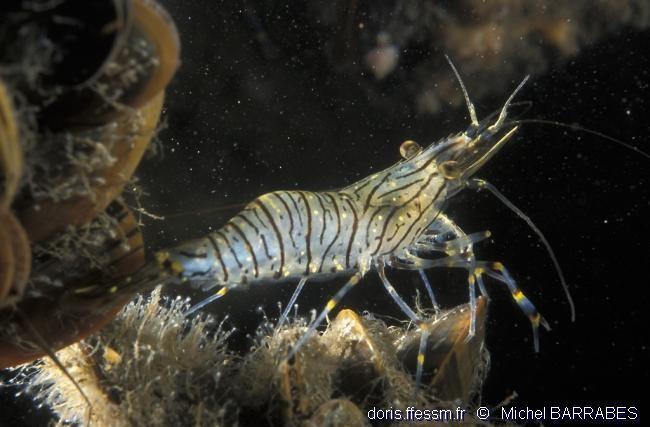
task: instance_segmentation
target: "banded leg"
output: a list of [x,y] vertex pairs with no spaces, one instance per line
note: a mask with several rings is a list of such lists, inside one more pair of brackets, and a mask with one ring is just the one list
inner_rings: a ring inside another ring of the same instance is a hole
[[[468,286],[469,300],[471,315],[469,331],[467,339],[473,338],[476,328],[476,285],[478,284],[480,290],[483,295],[487,294],[482,278],[473,274],[471,266],[475,264],[475,257],[473,251],[473,245],[487,238],[492,234],[488,231],[484,231],[470,234],[465,234],[463,230],[449,218],[444,215],[440,215],[430,226],[426,233],[408,250],[423,253],[441,252],[445,254],[449,257],[459,257],[469,265],[468,272]],[[440,261],[447,263],[450,258],[442,258]]]
[[398,268],[416,270],[430,268],[437,268],[441,267],[454,268],[462,268],[470,271],[470,276],[476,278],[484,274],[506,285],[510,291],[513,298],[522,311],[529,319],[531,323],[533,331],[533,338],[535,351],[539,352],[539,342],[538,331],[540,323],[545,329],[550,330],[550,326],[537,310],[532,302],[523,294],[510,274],[503,264],[499,262],[492,262],[470,260],[461,256],[453,256],[435,260],[430,260],[424,259],[408,254],[406,260],[400,259],[391,259],[390,265]]
[[505,284],[509,289],[514,300],[524,314],[528,317],[532,327],[533,335],[533,340],[535,352],[539,352],[539,325],[541,324],[547,331],[551,329],[549,324],[545,319],[538,311],[532,302],[523,294],[510,274],[503,264],[499,262],[490,263],[486,262],[479,262],[476,268],[479,275],[482,271],[490,277]]
[[409,306],[399,295],[388,279],[385,272],[385,261],[383,257],[379,257],[375,262],[375,266],[382,283],[389,294],[397,304],[400,308],[409,318],[412,322],[419,325],[421,323],[421,319]]
[[[548,330],[549,326],[545,319],[541,316],[532,303],[519,289],[514,280],[502,263],[477,262],[473,253],[473,244],[491,236],[489,231],[474,233],[467,235],[452,220],[445,216],[441,216],[432,224],[431,228],[436,227],[443,233],[451,234],[457,238],[441,243],[439,238],[433,241],[426,235],[414,245],[416,250],[426,250],[428,245],[431,251],[438,251],[445,244],[444,253],[452,256],[438,260],[421,260],[426,261],[441,261],[449,267],[467,268],[469,274],[470,306],[472,310],[472,320],[470,324],[470,336],[472,336],[475,329],[475,283],[478,284],[480,290],[483,295],[488,296],[482,278],[483,272],[494,279],[506,284],[519,307],[530,320],[533,329],[534,351],[539,352],[539,343],[538,330],[540,323]],[[511,209],[526,221],[538,235],[547,248],[559,274],[568,298],[573,315],[573,304],[555,256],[546,239],[530,219],[504,197],[490,184],[480,180],[473,180],[473,185],[479,189],[487,188]],[[432,263],[431,267],[439,266]],[[421,263],[415,262],[422,268]],[[418,258],[411,255],[413,259]]]
[[546,249],[557,273],[570,308],[571,316],[571,320],[575,321],[576,312],[574,302],[558,260],[549,242],[541,231],[528,216],[501,193],[495,186],[484,180],[474,178],[467,182],[467,187],[474,190],[479,191],[485,189],[493,195],[509,209],[526,222],[531,229],[538,237]]
[[276,328],[279,330],[286,320],[292,307],[293,307],[307,280],[307,276],[303,276],[300,280],[290,299],[281,316],[278,321]]
[[293,347],[290,352],[288,358],[289,359],[295,356],[300,349],[307,341],[327,316],[353,287],[358,283],[362,276],[362,273],[357,272],[349,279],[347,283],[343,285],[335,295],[329,300],[324,308]]
[[435,311],[437,312],[441,309],[434,295],[432,287],[424,270],[418,270],[421,278],[424,284],[430,300]]
[[467,269],[469,273],[468,277],[468,281],[470,300],[471,317],[470,322],[470,328],[468,338],[469,340],[474,336],[476,317],[476,309],[475,286],[476,280],[472,273],[475,260],[473,253],[469,259],[464,255],[456,255],[433,260],[420,258],[410,253],[406,253],[400,258],[394,257],[388,260],[388,265],[397,269],[416,270],[420,271],[425,269],[442,267],[447,268],[462,268]]
[[478,286],[482,296],[486,298],[489,303],[490,299],[490,298],[485,287],[482,275],[478,274],[479,275],[475,275],[476,282]]
[[[490,231],[485,231],[466,235],[453,221],[443,214],[440,214],[438,218],[431,224],[423,236],[412,246],[411,250],[426,252],[440,252],[450,256],[465,253],[471,253],[473,244],[481,241],[490,236]],[[435,309],[438,310],[439,306],[434,296],[432,288],[424,270],[418,270]],[[477,280],[482,294],[486,295],[482,280]]]
[[219,299],[225,295],[228,291],[228,287],[221,287],[217,292],[202,300],[198,303],[189,308],[183,315],[188,316],[201,309],[207,305]]
[[403,299],[399,295],[388,279],[385,272],[386,259],[383,256],[375,260],[375,265],[382,283],[390,295],[404,313],[419,327],[421,334],[417,359],[416,376],[416,381],[414,393],[417,394],[421,384],[426,351],[426,346],[430,331],[428,323],[415,313]]

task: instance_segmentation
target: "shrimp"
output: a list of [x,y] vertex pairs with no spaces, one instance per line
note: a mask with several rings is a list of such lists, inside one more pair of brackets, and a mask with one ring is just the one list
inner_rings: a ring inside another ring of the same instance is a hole
[[574,306],[563,275],[553,251],[541,232],[527,217],[488,182],[473,178],[474,174],[508,142],[518,129],[518,123],[507,120],[509,106],[529,78],[524,78],[507,99],[494,121],[493,114],[480,122],[462,80],[452,61],[447,59],[459,82],[470,114],[471,124],[466,130],[442,139],[424,148],[409,140],[399,148],[403,159],[384,170],[341,189],[320,192],[302,191],[275,191],[258,197],[219,229],[205,236],[156,253],[155,259],[140,272],[126,279],[125,284],[190,282],[205,291],[218,287],[217,291],[190,309],[188,314],[223,296],[232,289],[243,289],[256,285],[298,280],[298,285],[277,324],[282,324],[307,281],[346,276],[348,280],[327,303],[290,351],[289,358],[294,356],[346,294],[371,270],[377,271],[383,286],[401,310],[422,331],[416,371],[416,391],[420,385],[430,324],[403,300],[391,283],[386,273],[387,267],[418,271],[433,303],[437,307],[425,270],[432,268],[460,268],[466,270],[471,314],[469,338],[475,334],[477,290],[487,296],[483,278],[487,276],[505,285],[532,325],[535,351],[539,349],[538,327],[551,328],[517,284],[502,262],[477,261],[472,245],[490,236],[489,231],[466,234],[444,211],[446,202],[464,189],[488,190],[528,223],[546,246],[559,275],[574,317]]

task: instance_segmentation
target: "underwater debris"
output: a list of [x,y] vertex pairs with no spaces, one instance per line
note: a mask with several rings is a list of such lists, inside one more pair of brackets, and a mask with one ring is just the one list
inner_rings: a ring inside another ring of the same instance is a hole
[[323,426],[332,427],[338,426],[357,427],[368,426],[367,416],[352,402],[346,399],[333,399],[326,402],[318,408],[314,414],[304,423],[305,427],[319,427]]
[[390,36],[386,32],[382,32],[377,35],[377,46],[368,52],[364,58],[366,64],[377,80],[381,80],[388,76],[394,70],[398,63],[399,59],[399,50],[397,46],[391,42]]
[[0,75],[25,97],[26,103],[35,108],[36,118],[40,127],[58,131],[72,128],[100,126],[112,121],[130,110],[142,108],[165,88],[179,65],[180,42],[173,22],[165,10],[153,0],[99,0],[92,3],[82,0],[70,0],[63,2],[44,2],[37,11],[34,1],[17,1],[2,5],[0,44],[3,48],[0,54]]
[[81,0],[62,2],[11,1],[0,6],[0,260],[0,368],[23,363],[67,345],[95,331],[109,321],[134,293],[134,289],[113,289],[115,279],[131,274],[144,263],[144,243],[136,220],[120,198],[156,131],[163,105],[164,90],[178,67],[180,50],[177,30],[166,12],[152,0],[103,0],[91,3]]
[[[123,205],[116,201],[100,216],[86,225],[78,228],[72,227],[65,233],[44,243],[32,246],[37,257],[23,296],[12,301],[0,311],[0,367],[6,367],[32,360],[45,354],[46,349],[36,343],[41,339],[49,346],[56,349],[66,346],[95,331],[109,321],[131,297],[131,292],[110,292],[110,287],[104,285],[116,277],[134,272],[144,263],[143,240],[133,216]],[[41,337],[33,337],[35,330]]]
[[[466,341],[470,317],[467,305],[433,314],[425,371],[425,383],[415,399],[414,359],[419,342],[419,333],[408,325],[390,326],[369,314],[360,316],[350,310],[342,310],[324,332],[312,337],[291,361],[284,359],[308,326],[304,319],[292,319],[279,329],[267,323],[262,325],[246,354],[238,355],[228,349],[228,339],[234,330],[226,327],[226,319],[217,324],[210,316],[186,317],[187,301],[162,298],[160,286],[147,298],[141,297],[127,305],[111,323],[97,334],[56,354],[76,377],[93,404],[92,423],[99,425],[297,425],[368,425],[367,411],[373,407],[405,408],[413,405],[423,408],[471,407],[475,402],[472,397],[480,388],[487,365],[484,335],[487,307],[485,299],[479,299],[477,331],[473,339]],[[89,421],[85,402],[52,362],[46,358],[33,365],[23,379],[27,391],[52,409],[62,421],[85,424]]]
[[90,420],[85,402],[70,382],[47,357],[34,365],[35,372],[27,375],[27,390],[52,408],[62,421],[72,423],[121,426],[138,425],[160,426],[167,425],[222,425],[228,409],[223,380],[231,375],[233,357],[226,349],[225,342],[230,333],[220,325],[215,326],[211,319],[199,317],[188,320],[182,315],[187,303],[179,299],[161,305],[160,287],[147,298],[140,297],[126,306],[123,310],[100,334],[58,352],[57,356],[81,385],[93,406]]
[[20,200],[16,201],[16,208],[33,241],[41,241],[49,238],[69,225],[82,226],[103,211],[109,203],[121,193],[129,178],[133,174],[155,131],[163,103],[162,93],[140,110],[135,110],[116,121],[103,126],[81,131],[70,131],[55,135],[47,135],[45,141],[39,140],[25,151],[29,171],[26,177],[29,203]]
[[[462,96],[449,81],[447,66],[440,58],[447,53],[473,80],[471,92],[475,102],[505,91],[505,85],[525,74],[540,75],[553,66],[560,66],[585,48],[622,29],[641,29],[650,27],[650,6],[646,0],[617,0],[557,2],[521,2],[509,0],[463,0],[450,3],[418,0],[395,0],[388,2],[364,2],[343,0],[329,2],[309,1],[304,12],[286,9],[282,2],[268,2],[258,5],[258,15],[269,19],[260,19],[270,39],[287,55],[314,55],[323,53],[332,70],[364,87],[374,106],[389,108],[398,105],[410,105],[420,113],[438,114],[450,101],[456,106],[462,105]],[[286,27],[298,23],[303,27],[302,33],[313,34],[312,49],[304,47],[305,42],[286,34]]]

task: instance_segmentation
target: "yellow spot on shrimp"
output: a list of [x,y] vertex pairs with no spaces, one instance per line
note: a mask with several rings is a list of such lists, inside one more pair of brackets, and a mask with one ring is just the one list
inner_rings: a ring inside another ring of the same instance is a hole
[[326,306],[326,310],[330,311],[331,310],[336,306],[336,301],[332,299],[330,299],[327,304]]
[[418,364],[423,364],[425,359],[425,358],[424,354],[418,354],[417,359]]
[[525,298],[524,294],[519,290],[517,290],[513,295],[513,296],[517,302],[518,302]]

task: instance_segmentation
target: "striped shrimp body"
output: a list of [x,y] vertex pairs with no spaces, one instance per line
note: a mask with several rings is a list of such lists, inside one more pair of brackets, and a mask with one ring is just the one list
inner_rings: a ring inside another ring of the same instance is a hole
[[491,117],[479,122],[458,72],[450,62],[463,90],[472,122],[467,130],[445,138],[424,149],[409,140],[401,146],[402,160],[382,171],[341,189],[321,192],[295,191],[275,191],[256,198],[218,230],[203,237],[157,253],[155,258],[137,282],[163,281],[190,282],[206,290],[219,286],[219,290],[192,308],[191,312],[224,295],[231,289],[296,279],[299,283],[278,324],[282,323],[305,283],[312,279],[323,279],[344,274],[350,278],[328,302],[289,354],[294,355],[345,295],[370,270],[376,270],[385,288],[400,308],[422,330],[416,376],[416,389],[421,381],[429,324],[400,297],[387,277],[386,267],[419,271],[435,307],[436,302],[424,270],[431,268],[462,268],[468,272],[468,287],[472,319],[468,336],[473,336],[475,328],[476,288],[486,296],[483,277],[488,276],[506,285],[517,303],[531,321],[536,350],[538,346],[538,325],[549,327],[501,263],[478,261],[473,253],[473,244],[489,236],[489,231],[467,234],[442,211],[446,201],[465,188],[490,191],[531,225],[547,247],[557,267],[557,263],[548,243],[528,218],[487,182],[471,178],[516,132],[517,125],[506,120],[509,105],[527,78],[511,93],[495,120]]
[[[343,190],[322,192],[292,191],[277,191],[260,196],[218,230],[202,238],[188,242],[171,250],[158,252],[158,258],[164,266],[184,279],[205,282],[204,289],[219,285],[231,288],[275,281],[317,277],[326,278],[333,275],[364,273],[370,268],[373,260],[387,254],[403,252],[440,212],[440,205],[445,198],[444,177],[434,170],[435,165],[424,162],[413,163],[423,170],[418,172],[412,165],[405,165],[396,170],[390,170],[371,176]],[[413,172],[420,174],[425,178],[411,178]]]

